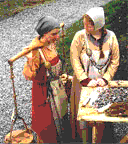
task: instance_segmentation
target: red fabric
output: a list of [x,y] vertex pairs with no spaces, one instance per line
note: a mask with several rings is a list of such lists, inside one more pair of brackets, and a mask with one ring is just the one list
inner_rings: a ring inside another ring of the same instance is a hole
[[85,88],[92,79],[88,78],[87,78],[85,79],[80,82],[82,86],[85,86]]
[[[46,74],[46,70],[44,66],[43,64],[40,70],[37,75],[35,80],[33,80],[32,91],[32,129],[38,134],[39,138],[43,140],[44,143],[57,143],[56,138],[56,128],[54,122],[52,111],[51,106],[50,108],[50,103],[45,103],[47,98],[47,92],[46,81],[47,79]],[[41,82],[39,82],[39,80],[40,78]],[[40,83],[43,82],[45,83]]]
[[56,65],[59,61],[59,57],[58,54],[55,58],[48,62],[52,63],[51,64],[51,66],[52,66]]

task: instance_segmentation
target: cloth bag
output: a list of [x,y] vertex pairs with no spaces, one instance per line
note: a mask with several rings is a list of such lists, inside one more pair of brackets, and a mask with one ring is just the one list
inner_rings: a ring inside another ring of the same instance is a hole
[[[53,111],[53,115],[56,120],[58,118],[55,108],[56,107],[60,118],[62,118],[67,112],[67,103],[68,105],[67,97],[64,86],[63,85],[60,79],[53,81],[50,82],[53,92],[54,98],[55,99],[51,99],[51,102]],[[53,100],[54,100],[56,105],[53,105]]]
[[[50,80],[50,85],[52,89],[51,92],[52,96],[53,94],[52,98],[50,95],[51,106],[53,111],[53,115],[54,119],[57,119],[58,118],[58,114],[59,114],[59,118],[62,118],[67,112],[67,96],[65,90],[65,89],[62,82],[59,77],[60,73],[61,73],[61,69],[62,65],[61,61],[59,60],[57,64],[53,66],[51,66],[51,67],[48,71],[49,78]],[[43,60],[46,61],[44,56],[43,53],[44,52],[39,51]],[[58,78],[55,80],[53,79]]]
[[[65,87],[64,87],[62,82],[59,76],[60,76],[61,72],[62,64],[60,60],[59,60],[57,64],[53,66],[51,66],[49,70],[48,69],[47,74],[49,77],[50,84],[48,88],[49,89],[48,91],[50,92],[49,96],[51,104],[51,108],[52,108],[53,115],[57,129],[58,134],[61,136],[62,130],[62,121],[63,117],[68,111],[67,104],[68,106],[68,99],[65,89]],[[42,58],[44,58],[43,56]]]

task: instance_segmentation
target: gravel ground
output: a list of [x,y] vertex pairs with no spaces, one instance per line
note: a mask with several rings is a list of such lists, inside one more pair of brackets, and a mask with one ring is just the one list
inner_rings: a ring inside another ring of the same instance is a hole
[[[10,77],[10,69],[9,65],[7,61],[9,59],[21,51],[24,47],[28,45],[37,34],[34,30],[35,27],[37,23],[37,20],[43,15],[51,15],[57,18],[60,22],[64,21],[66,27],[69,27],[72,23],[81,18],[84,13],[90,8],[94,6],[97,6],[102,5],[110,1],[111,0],[85,0],[57,0],[56,3],[50,3],[46,5],[41,5],[32,9],[27,9],[24,11],[16,15],[4,20],[0,21],[0,40],[1,38],[0,47],[0,66],[1,64],[0,71],[0,126],[0,143],[3,143],[4,137],[10,130],[11,122],[11,118],[12,112],[14,105],[12,87]],[[23,57],[16,61],[13,65],[14,67],[15,83],[17,98],[18,107],[19,115],[24,117],[26,123],[30,126],[31,122],[31,81],[26,81],[23,76],[22,74],[23,66],[26,60],[27,59]],[[120,142],[120,138],[128,132],[128,128],[124,130],[122,127],[126,127],[126,125],[122,124],[116,124],[115,128],[117,125],[119,129],[115,129],[116,136],[117,136]],[[22,127],[23,125],[22,121],[17,121],[15,125],[14,124],[14,129],[18,129]]]

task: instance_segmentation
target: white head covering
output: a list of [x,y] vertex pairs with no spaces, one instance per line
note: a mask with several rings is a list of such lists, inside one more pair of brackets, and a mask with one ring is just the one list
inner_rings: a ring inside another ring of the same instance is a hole
[[95,30],[101,29],[105,24],[105,22],[104,9],[101,7],[95,7],[90,9],[88,9],[90,10],[85,13],[93,20],[95,28]]

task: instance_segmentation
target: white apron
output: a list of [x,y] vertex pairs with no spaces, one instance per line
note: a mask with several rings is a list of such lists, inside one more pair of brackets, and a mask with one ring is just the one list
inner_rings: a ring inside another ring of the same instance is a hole
[[[92,105],[98,97],[101,92],[108,88],[108,86],[104,86],[106,87],[98,87],[94,88],[88,87],[83,87],[81,88],[80,99],[78,109],[77,120],[81,121],[82,115],[84,115],[88,113],[88,111],[86,111],[86,105],[90,99],[90,105]],[[105,72],[105,70],[106,70],[109,63],[104,66],[100,74],[98,70],[94,65],[93,66],[90,62],[88,55],[85,53],[81,56],[83,67],[84,65],[84,69],[87,73],[89,78],[94,79],[98,78],[102,78],[102,76]],[[104,58],[103,58],[99,60],[100,52],[101,51],[93,50],[92,51],[92,57],[95,62],[100,65],[105,64],[108,59],[110,51],[109,50],[103,51],[104,55]],[[80,122],[80,129],[82,129],[86,127],[86,122]],[[82,108],[83,104],[85,107],[83,112]]]

